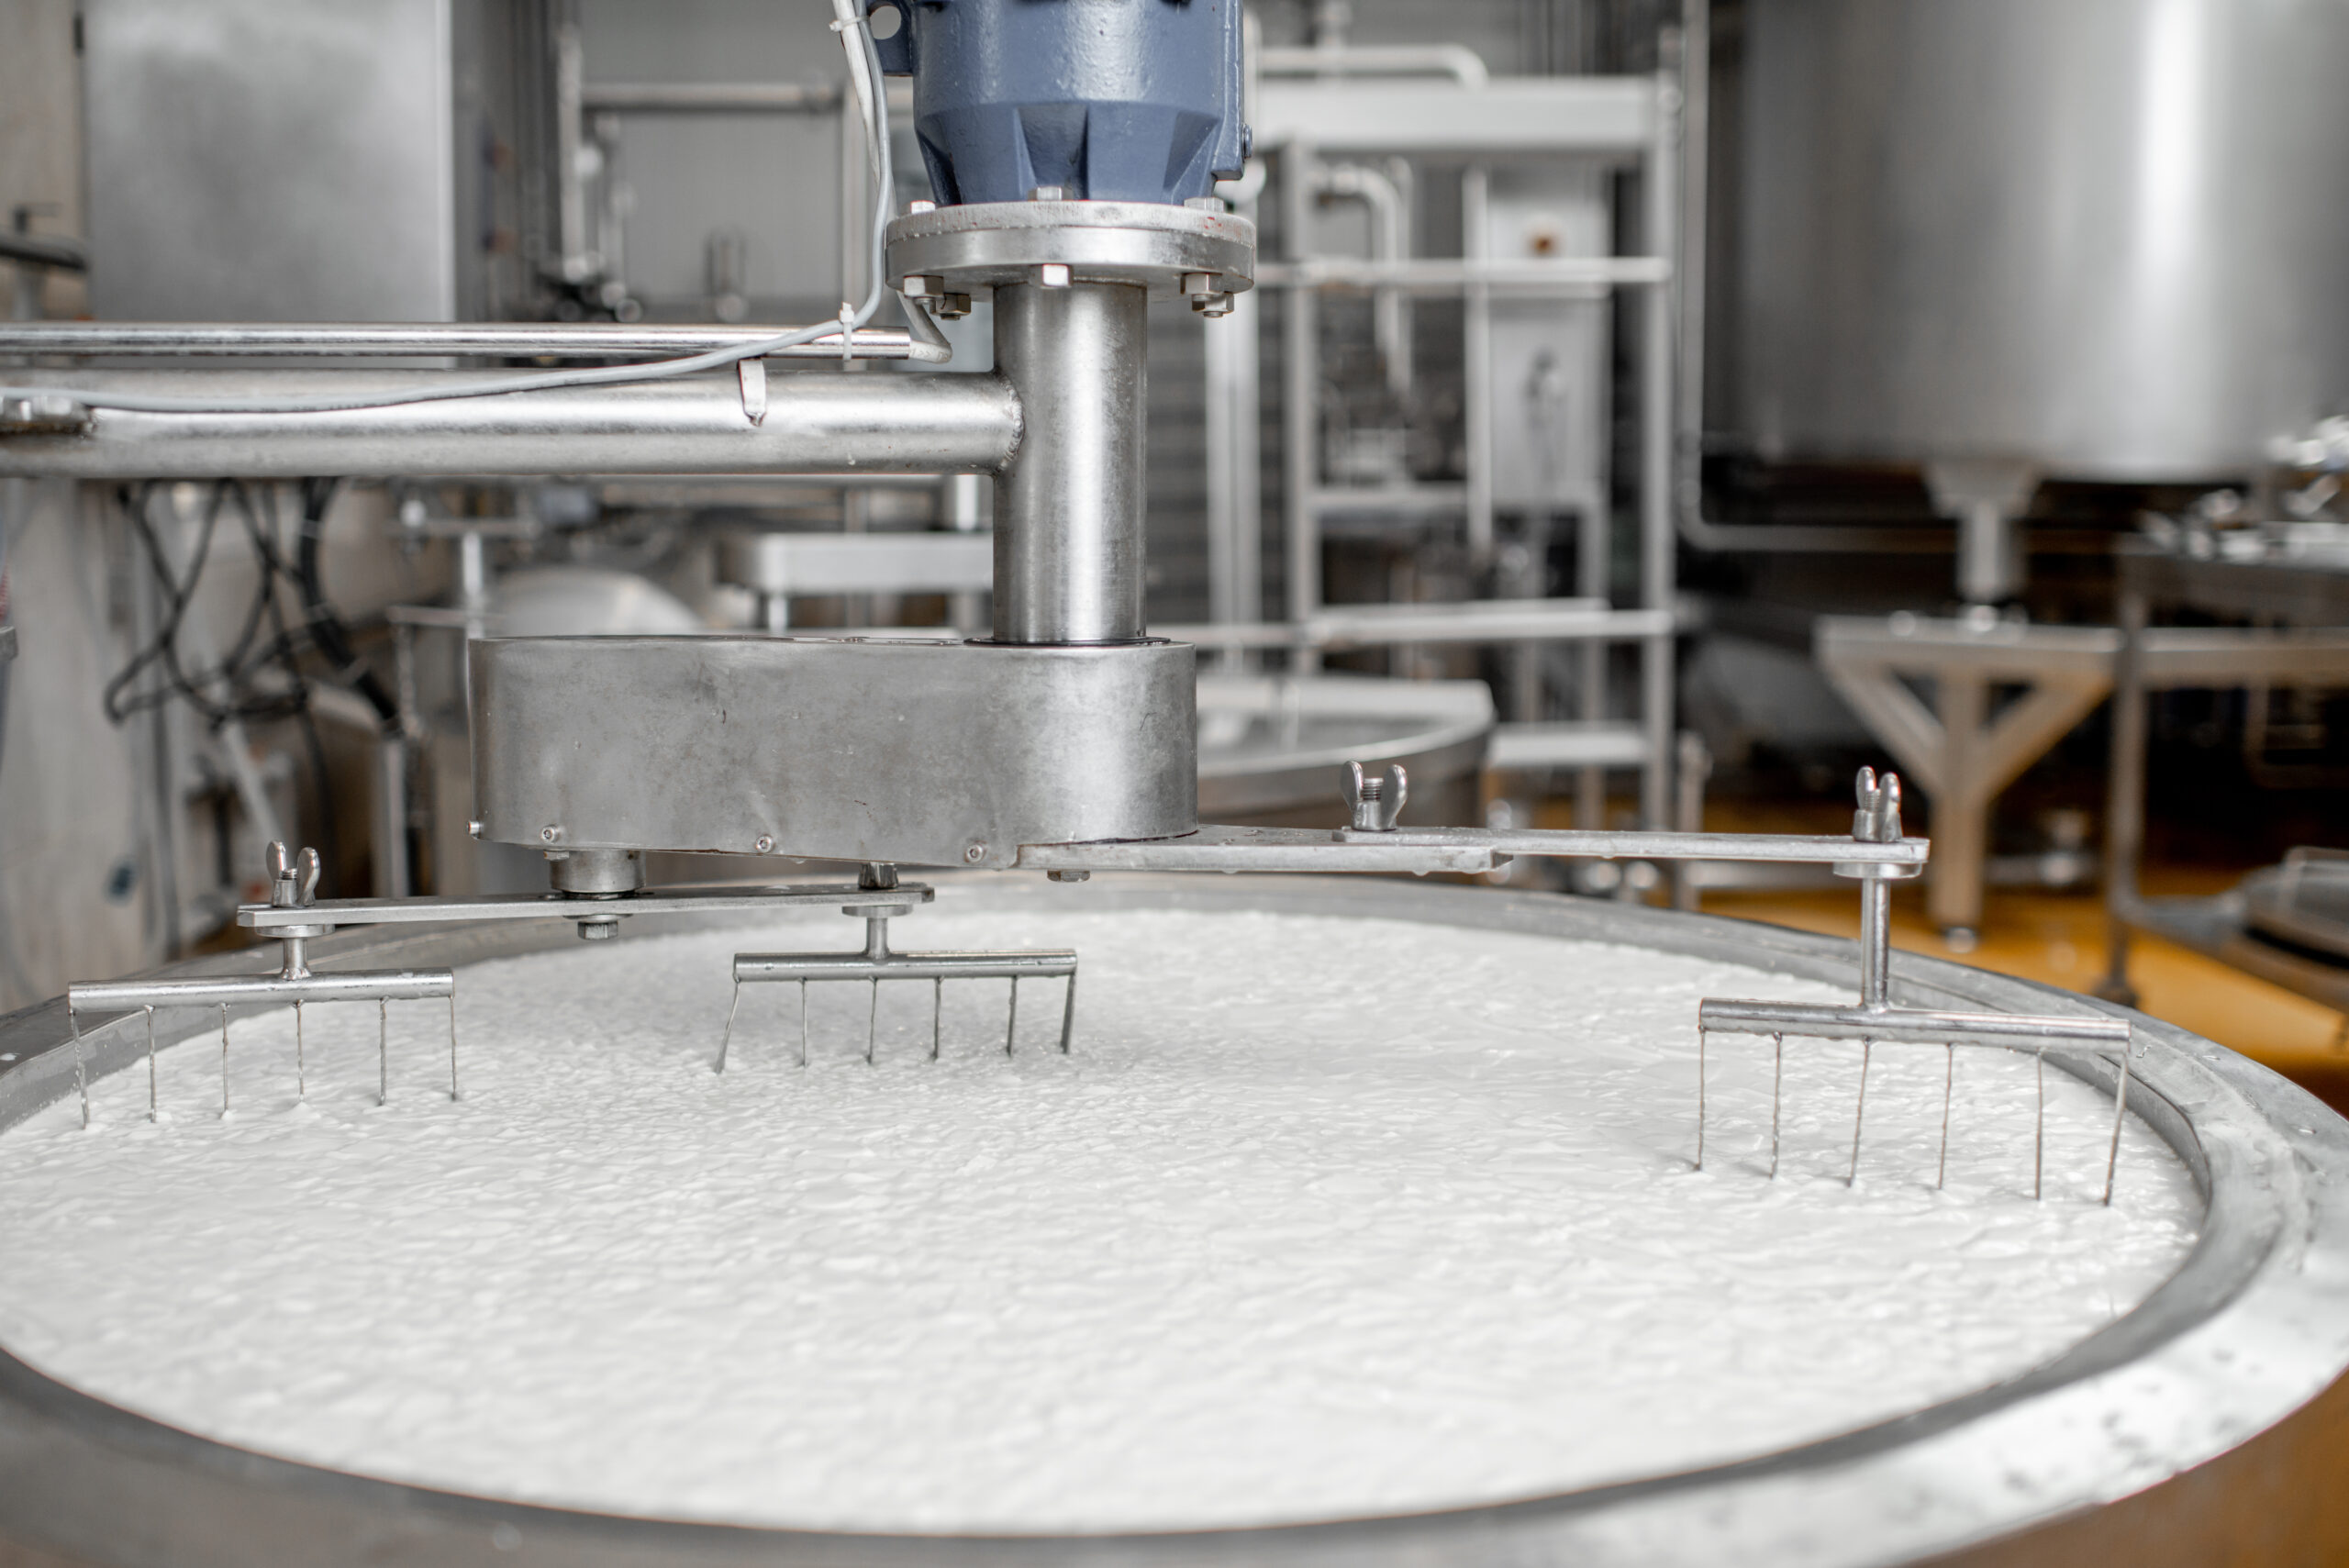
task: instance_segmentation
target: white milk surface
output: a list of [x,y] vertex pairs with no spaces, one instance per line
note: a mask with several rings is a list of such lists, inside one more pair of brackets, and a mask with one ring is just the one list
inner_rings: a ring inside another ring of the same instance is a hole
[[234,1026],[232,1116],[220,1117],[217,1035],[162,1052],[161,1125],[148,1125],[143,1069],[99,1082],[89,1133],[70,1099],[0,1137],[0,1343],[62,1381],[169,1423],[276,1455],[444,1488],[628,1514],[858,1530],[1045,1531],[1212,1527],[1427,1509],[1502,1500],[1754,1454],[1875,1422],[2025,1372],[2126,1311],[2180,1262],[2201,1213],[2184,1167],[2132,1119],[2113,1207],[2098,1205],[2110,1103],[2057,1071],[2047,1073],[2047,1197],[2032,1201],[2033,1070],[2006,1053],[1960,1053],[1947,1190],[1933,1190],[1944,1061],[1940,1049],[1876,1048],[1857,1186],[1846,1190],[1859,1047],[1788,1042],[1782,1172],[1769,1182],[1769,1044],[1715,1042],[1709,1165],[1692,1172],[1699,996],[1838,997],[1828,987],[1635,949],[1372,920],[1203,913],[955,914],[950,902],[894,928],[900,947],[1076,946],[1084,963],[1075,1053],[1057,1055],[1058,982],[1023,984],[1019,1054],[1002,1053],[1003,983],[949,984],[944,1060],[929,1062],[929,984],[884,988],[879,1065],[863,1062],[863,985],[815,987],[813,1065],[796,1066],[796,987],[746,987],[730,1071],[712,1074],[733,951],[856,946],[863,927],[835,916],[757,933],[584,945],[459,973],[464,1099],[450,1103],[441,1006],[394,1005],[391,1103],[378,1107],[373,1006],[307,1009],[308,1103],[297,1104],[290,1013]]

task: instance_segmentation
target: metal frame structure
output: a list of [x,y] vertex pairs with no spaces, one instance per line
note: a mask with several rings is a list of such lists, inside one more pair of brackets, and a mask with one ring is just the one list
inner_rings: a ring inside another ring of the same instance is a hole
[[[1623,733],[1600,718],[1607,698],[1605,644],[1634,644],[1641,651],[1641,695],[1635,729],[1642,821],[1655,827],[1668,820],[1672,806],[1674,652],[1667,615],[1675,598],[1674,508],[1682,90],[1676,67],[1647,77],[1482,78],[1461,72],[1449,57],[1371,61],[1368,70],[1438,72],[1439,80],[1345,77],[1348,50],[1282,52],[1282,72],[1320,66],[1313,81],[1264,81],[1254,112],[1258,152],[1275,154],[1288,258],[1259,268],[1259,286],[1286,291],[1284,346],[1287,619],[1304,625],[1321,614],[1320,517],[1332,508],[1460,515],[1472,559],[1489,562],[1495,543],[1490,391],[1491,306],[1497,297],[1586,297],[1595,290],[1639,290],[1640,576],[1637,608],[1590,623],[1579,676],[1580,725],[1527,751],[1542,766],[1580,767],[1577,820],[1594,821],[1604,797],[1601,770],[1628,761]],[[1467,473],[1464,485],[1346,490],[1321,484],[1319,427],[1319,295],[1338,289],[1462,296],[1465,305]],[[1642,254],[1510,261],[1482,254],[1488,164],[1527,155],[1609,159],[1635,165],[1643,176]],[[1464,163],[1463,231],[1470,253],[1460,258],[1338,259],[1297,252],[1332,153],[1386,152]],[[1209,344],[1209,545],[1218,620],[1252,621],[1262,616],[1253,430],[1213,408],[1250,395],[1258,383],[1252,311],[1241,301],[1242,333]],[[1582,528],[1578,592],[1603,594],[1608,578],[1610,519]]]
[[[2250,936],[2240,897],[2147,899],[2139,889],[2139,864],[2143,846],[2149,694],[2157,689],[2254,684],[2349,684],[2349,567],[2262,556],[2246,560],[2195,559],[2139,542],[2120,550],[2117,654],[2106,832],[2109,962],[2099,995],[2132,1005],[2136,994],[2127,975],[2132,937],[2141,931],[2165,938],[2349,1013],[2349,969]],[[2225,616],[2331,628],[2294,632],[2149,627],[2156,605],[2185,606]],[[2180,661],[2170,651],[2182,637],[2199,643],[2198,656]]]

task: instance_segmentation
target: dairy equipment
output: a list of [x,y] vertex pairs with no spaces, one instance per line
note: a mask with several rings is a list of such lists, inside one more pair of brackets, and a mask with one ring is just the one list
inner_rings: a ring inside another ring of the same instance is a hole
[[[2333,1259],[2343,1241],[2335,1182],[2343,1145],[2315,1103],[2259,1069],[2161,1023],[2140,1022],[2132,1113],[2146,1118],[2208,1184],[2210,1208],[2193,1252],[2172,1281],[2100,1333],[2027,1376],[1868,1429],[1765,1458],[1518,1503],[1259,1533],[1023,1539],[1023,1556],[1073,1564],[1144,1550],[1175,1562],[1310,1561],[1490,1560],[1497,1551],[1655,1562],[1802,1560],[1858,1564],[1972,1551],[1957,1561],[2000,1562],[1998,1538],[2049,1522],[2076,1555],[2183,1562],[2210,1538],[2169,1506],[2190,1495],[2166,1485],[2282,1418],[2349,1364]],[[333,1559],[344,1541],[365,1540],[381,1560],[656,1562],[696,1549],[746,1562],[849,1543],[796,1531],[727,1529],[473,1496],[297,1463],[172,1429],[0,1357],[0,1527],[99,1562],[160,1561],[138,1542],[165,1538],[180,1561],[235,1561],[238,1540],[269,1540],[279,1556]],[[972,911],[1167,909],[1380,917],[1489,934],[1625,943],[1847,984],[1849,944],[1734,922],[1584,901],[1426,884],[1221,878],[1106,880],[1074,888],[967,877],[946,896]],[[572,943],[567,927],[542,921],[345,932],[318,942],[317,956],[336,966],[464,965]],[[1888,979],[1899,999],[2012,1014],[2059,1012],[2084,1022],[2118,1016],[2079,997],[1899,953]],[[59,1009],[13,1018],[0,1043],[0,1120],[72,1093],[72,1063]],[[2314,1478],[2329,1454],[2321,1421],[2299,1420],[2269,1434],[2259,1462]],[[880,1561],[945,1562],[990,1549],[968,1539],[866,1536],[853,1549]],[[136,1069],[145,1048],[135,1015],[91,1031],[90,1065],[99,1075]],[[2266,1371],[2256,1379],[2227,1374],[2233,1359],[2251,1355]],[[2152,1486],[2142,1503],[2081,1513]],[[188,970],[218,973],[235,960],[213,957]]]
[[2157,5],[2119,0],[2047,7],[2021,0],[1765,0],[1747,8],[1740,420],[1766,456],[1923,462],[1943,509],[1962,519],[1962,595],[1976,602],[2008,597],[2017,581],[2009,526],[2043,477],[2142,482],[2237,480],[2259,470],[2272,442],[2303,429],[2349,398],[2349,314],[2335,282],[2349,262],[2349,216],[2321,197],[2349,141],[2349,107],[2328,87],[2349,55],[2349,16],[2325,0],[2249,7],[2211,0]]
[[[734,983],[866,980],[959,975],[1065,976],[1062,1041],[1074,1021],[1074,954],[1009,950],[951,965],[888,947],[887,921],[911,914],[930,890],[897,878],[899,864],[1042,872],[1063,884],[1113,871],[1488,873],[1515,855],[1821,862],[1867,884],[1857,1007],[1714,1005],[1693,1036],[1732,1029],[1907,1040],[2115,1041],[2110,1013],[2032,1014],[2038,992],[1926,966],[1910,1006],[1894,1006],[1883,883],[1923,865],[1928,846],[1900,830],[1895,785],[1867,779],[1850,838],[1405,826],[1406,773],[1347,769],[1353,820],[1339,828],[1231,828],[1199,823],[1192,648],[1149,637],[1142,612],[1143,312],[1151,298],[1183,299],[1213,317],[1253,284],[1254,228],[1202,187],[1238,170],[1238,30],[1229,0],[1053,9],[993,0],[912,7],[899,45],[881,60],[852,0],[836,0],[836,17],[888,193],[883,62],[915,71],[917,115],[941,203],[878,215],[874,295],[813,327],[631,339],[693,350],[687,357],[576,371],[39,371],[1,389],[0,473],[78,475],[873,473],[976,473],[996,484],[992,637],[985,640],[748,636],[484,639],[470,644],[477,837],[545,854],[553,887],[541,895],[306,901],[301,890],[239,913],[248,929],[297,946],[274,977],[221,969],[241,1001],[324,999],[341,973],[290,973],[314,956],[497,950],[560,920],[599,940],[646,917],[707,917],[830,906],[869,922],[863,951],[736,955]],[[7,334],[8,351],[343,353],[361,339],[414,353],[612,351],[605,328],[147,328],[69,324]],[[937,357],[942,346],[919,304],[901,335],[873,327],[885,284],[949,315],[992,293],[996,370],[958,377],[767,370],[774,357]],[[801,856],[863,866],[855,885],[660,890],[642,885],[648,851]],[[2171,1034],[2139,1074],[2176,1090],[2158,1108],[2181,1151],[2232,1130],[2281,1161],[2284,1133],[2227,1098],[2191,1128],[2179,1105],[2210,1106],[2218,1073]],[[1710,951],[1755,950],[1631,912],[1522,917]],[[2238,1309],[2261,1261],[2236,1251],[2206,1267],[2175,1326]],[[60,1055],[32,1019],[4,1080],[28,1108],[59,1086]],[[50,1495],[34,1472],[76,1451],[66,1440],[39,1442],[8,1506],[45,1523]],[[1773,963],[1842,974],[1844,950],[1747,937]],[[340,1542],[366,1533],[380,1499],[362,1483],[319,1529]],[[95,1028],[74,1062],[112,1071],[132,1038],[128,1018]],[[1669,609],[1653,605],[1635,635],[1667,639]],[[87,990],[88,1006],[145,1007],[125,993]],[[1639,104],[1623,105],[1623,134],[1653,128]],[[654,1553],[673,1544],[656,1525],[637,1541]],[[454,923],[474,935],[397,929]]]

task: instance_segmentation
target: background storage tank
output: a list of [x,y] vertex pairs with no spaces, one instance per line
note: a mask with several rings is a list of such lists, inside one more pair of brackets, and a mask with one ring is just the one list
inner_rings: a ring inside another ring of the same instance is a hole
[[2336,172],[2349,151],[2349,101],[2336,88],[2349,60],[2349,6],[2339,0],[1752,0],[1745,83],[1740,385],[1745,430],[1770,458],[1976,462],[1976,473],[1931,473],[1945,509],[1964,514],[1969,497],[2046,477],[2122,481],[2228,480],[2258,466],[2270,441],[2343,406],[2349,388],[2349,206],[2339,199]]

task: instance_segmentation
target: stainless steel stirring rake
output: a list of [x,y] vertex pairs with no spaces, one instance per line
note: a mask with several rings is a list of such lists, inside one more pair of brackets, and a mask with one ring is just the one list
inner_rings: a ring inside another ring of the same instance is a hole
[[[230,1109],[228,1008],[233,1006],[291,1003],[295,1027],[297,1095],[307,1099],[302,1009],[306,1003],[375,1000],[379,1010],[379,1103],[388,1099],[388,1001],[446,998],[449,1006],[450,1098],[459,1098],[456,1025],[452,972],[446,969],[317,973],[307,963],[307,943],[336,929],[330,922],[275,925],[271,933],[282,945],[281,967],[274,973],[85,983],[68,987],[68,1008],[83,1126],[90,1123],[87,1065],[79,1018],[83,1012],[127,1013],[145,1013],[150,1122],[158,1118],[154,1013],[164,1006],[217,1007],[221,1042],[221,1113]],[[317,852],[306,847],[290,860],[284,843],[272,842],[267,856],[272,908],[306,908],[313,904],[321,871]]]
[[[856,951],[736,955],[732,963],[733,991],[714,1072],[724,1073],[744,984],[796,982],[799,987],[798,1066],[806,1067],[809,1059],[807,986],[816,982],[864,981],[870,986],[863,1058],[869,1065],[875,1060],[879,991],[883,981],[931,981],[933,1007],[930,1060],[937,1061],[941,1051],[943,986],[947,980],[1008,978],[1011,988],[1004,1047],[1007,1057],[1014,1052],[1019,1012],[1019,986],[1022,979],[1065,978],[1059,1051],[1067,1055],[1072,1042],[1077,966],[1077,953],[1068,950],[1012,950],[965,951],[898,952],[888,947],[888,920],[912,913],[917,904],[935,896],[928,886],[907,886],[906,903],[846,906],[841,913],[866,920],[865,948]],[[895,865],[867,864],[859,877],[862,891],[885,891],[899,887]]]
[[[2044,1064],[2048,1054],[2101,1057],[2114,1063],[2114,1112],[2102,1202],[2111,1201],[2129,1087],[2132,1028],[2127,1018],[1967,1013],[1893,1006],[1888,996],[1890,882],[1915,874],[1918,868],[1854,862],[1835,864],[1835,873],[1861,881],[1860,999],[1856,1006],[1706,998],[1699,1006],[1698,1170],[1703,1168],[1707,1126],[1706,1042],[1710,1034],[1767,1036],[1774,1044],[1771,1179],[1777,1173],[1785,1043],[1787,1038],[1860,1041],[1863,1050],[1846,1185],[1856,1184],[1868,1073],[1874,1047],[1878,1043],[1939,1045],[1945,1049],[1945,1074],[1937,1188],[1945,1184],[1955,1051],[1960,1045],[2033,1052],[2038,1088],[2033,1197],[2043,1196],[2045,1107]],[[1898,777],[1863,767],[1858,775],[1854,840],[1884,844],[1901,840]]]

